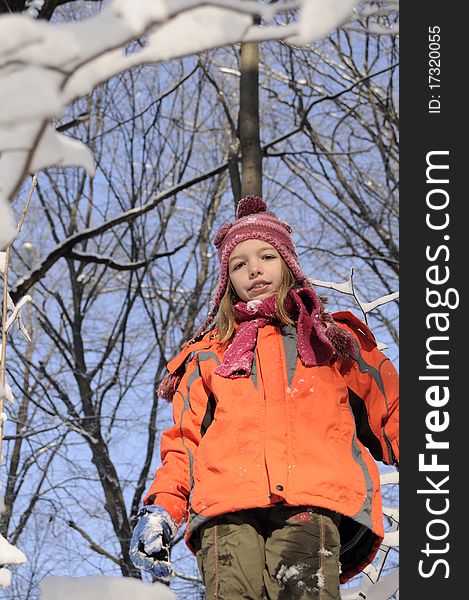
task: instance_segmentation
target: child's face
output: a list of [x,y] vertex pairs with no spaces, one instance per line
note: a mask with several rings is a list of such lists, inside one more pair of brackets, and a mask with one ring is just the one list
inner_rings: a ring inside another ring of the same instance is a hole
[[229,277],[238,297],[243,301],[262,300],[272,295],[278,291],[282,280],[282,258],[276,249],[271,245],[261,240],[255,239],[250,239],[236,245],[229,258]]

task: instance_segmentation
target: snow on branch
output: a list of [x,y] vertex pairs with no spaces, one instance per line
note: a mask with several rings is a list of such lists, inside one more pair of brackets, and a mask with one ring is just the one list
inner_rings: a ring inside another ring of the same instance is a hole
[[8,317],[4,326],[6,333],[7,333],[12,325],[17,322],[18,327],[21,332],[27,341],[30,342],[31,340],[29,333],[26,328],[23,322],[21,315],[21,311],[28,302],[31,302],[32,299],[30,295],[27,295],[21,298],[19,302],[15,305],[12,300],[9,294],[7,292],[7,308],[10,313]]
[[9,587],[11,582],[11,572],[2,565],[13,564],[21,564],[26,562],[26,556],[19,549],[12,545],[0,534],[0,587]]
[[[89,93],[99,84],[119,73],[138,65],[161,62],[248,40],[287,39],[306,45],[320,39],[334,29],[355,19],[355,0],[283,0],[272,5],[256,0],[147,0],[114,0],[97,15],[79,22],[56,24],[30,18],[24,14],[5,14],[0,19],[0,84],[2,91],[0,104],[0,248],[14,236],[13,218],[9,209],[26,175],[51,166],[82,166],[91,176],[94,172],[93,156],[84,145],[62,134],[51,125],[51,120],[60,116],[65,108],[77,99]],[[288,25],[279,25],[274,22],[276,16],[293,9],[298,9],[298,20]],[[124,53],[126,46],[135,39],[146,40],[140,52]],[[34,12],[38,5],[32,2],[27,7]],[[261,17],[262,25],[255,25],[255,17]]]
[[[368,323],[367,316],[372,310],[380,306],[398,299],[399,297],[399,292],[395,292],[378,298],[371,302],[363,302],[358,295],[353,282],[354,269],[353,266],[350,270],[350,274],[349,279],[343,282],[339,283],[314,279],[310,279],[310,281],[313,285],[330,289],[352,296],[354,300],[358,305],[366,323]],[[383,349],[387,347],[384,343],[378,342],[378,348]]]
[[45,0],[26,0],[25,4],[25,8],[23,11],[23,13],[33,18],[37,18],[45,4]]

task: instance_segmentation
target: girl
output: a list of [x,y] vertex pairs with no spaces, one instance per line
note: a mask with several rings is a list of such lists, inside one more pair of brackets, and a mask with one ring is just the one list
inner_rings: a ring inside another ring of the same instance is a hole
[[[377,349],[375,339],[365,324],[350,312],[327,313],[299,264],[289,225],[276,217],[259,197],[249,196],[239,202],[236,221],[223,225],[214,240],[220,262],[219,281],[213,295],[213,307],[206,321],[177,357],[168,364],[169,373],[159,387],[159,395],[173,402],[174,425],[161,436],[162,464],[145,498],[131,542],[131,557],[135,565],[164,580],[173,576],[169,558],[170,540],[187,519],[186,542],[196,556],[208,598],[227,600],[243,598],[255,600],[340,599],[340,586],[372,561],[384,536],[377,461],[398,465],[398,375],[389,360]],[[216,327],[206,332],[218,313]]]

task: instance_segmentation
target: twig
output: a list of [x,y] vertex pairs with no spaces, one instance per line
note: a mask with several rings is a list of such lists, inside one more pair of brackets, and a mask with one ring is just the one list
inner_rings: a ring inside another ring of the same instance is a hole
[[22,212],[17,228],[16,233],[12,240],[8,244],[5,253],[3,269],[3,287],[2,326],[1,345],[0,368],[0,468],[3,462],[3,414],[6,383],[6,343],[7,331],[8,309],[8,272],[11,249],[15,241],[18,237],[23,228],[26,216],[37,181],[38,174],[36,173],[33,177],[28,197]]
[[104,556],[112,561],[117,565],[122,566],[123,562],[119,559],[108,552],[96,543],[92,539],[86,532],[73,521],[71,520],[67,522],[70,527],[78,532],[90,544],[90,548],[100,555]]
[[182,573],[178,571],[174,570],[175,576],[184,580],[194,583],[198,584],[202,584],[203,582],[200,577],[188,575]]

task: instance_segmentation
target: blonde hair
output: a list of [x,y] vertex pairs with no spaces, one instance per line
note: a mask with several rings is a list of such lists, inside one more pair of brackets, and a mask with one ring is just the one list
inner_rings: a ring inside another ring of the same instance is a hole
[[[228,284],[224,294],[220,303],[220,315],[216,323],[218,331],[219,342],[222,344],[230,340],[235,330],[235,315],[233,306],[238,300],[233,285],[229,279]],[[280,286],[277,292],[277,316],[280,323],[284,325],[294,324],[294,322],[289,315],[285,305],[285,300],[288,293],[292,288],[299,287],[298,283],[295,279],[293,274],[281,256],[280,256],[282,269]]]

